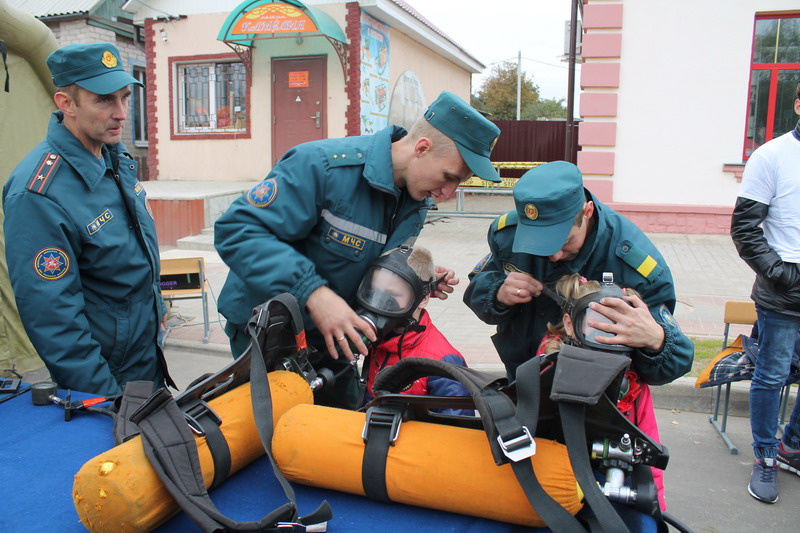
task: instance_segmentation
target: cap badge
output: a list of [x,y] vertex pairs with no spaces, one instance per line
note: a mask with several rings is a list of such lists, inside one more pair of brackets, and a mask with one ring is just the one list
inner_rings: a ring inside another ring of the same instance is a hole
[[101,61],[102,64],[109,69],[117,67],[118,63],[116,56],[112,52],[108,51],[104,51]]
[[538,218],[539,212],[537,208],[534,204],[530,203],[525,206],[525,214],[527,218],[531,220],[535,220]]

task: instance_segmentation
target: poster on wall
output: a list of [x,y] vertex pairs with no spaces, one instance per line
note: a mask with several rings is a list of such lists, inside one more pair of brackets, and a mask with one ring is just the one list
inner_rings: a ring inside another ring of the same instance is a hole
[[361,23],[361,88],[360,92],[361,100],[361,134],[371,134],[388,126],[389,88],[389,61],[390,57],[389,26],[362,12]]

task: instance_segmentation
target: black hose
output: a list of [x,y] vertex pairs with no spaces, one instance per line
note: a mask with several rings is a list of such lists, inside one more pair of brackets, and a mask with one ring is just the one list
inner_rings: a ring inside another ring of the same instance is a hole
[[662,517],[665,522],[677,530],[681,533],[694,533],[691,529],[675,517],[668,512],[662,511]]

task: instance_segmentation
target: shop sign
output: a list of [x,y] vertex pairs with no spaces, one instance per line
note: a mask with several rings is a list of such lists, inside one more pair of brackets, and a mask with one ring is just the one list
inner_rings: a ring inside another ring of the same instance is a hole
[[287,33],[308,32],[319,31],[310,17],[296,7],[280,3],[262,4],[246,13],[232,26],[231,34]]

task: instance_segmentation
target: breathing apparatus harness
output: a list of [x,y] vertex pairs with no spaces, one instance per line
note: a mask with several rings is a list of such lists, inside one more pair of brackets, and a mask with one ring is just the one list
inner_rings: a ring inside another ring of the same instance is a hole
[[[282,368],[286,359],[296,358],[305,361],[310,350],[306,343],[299,306],[294,298],[286,292],[255,308],[247,327],[252,339],[248,349],[234,361],[215,374],[201,377],[175,399],[164,388],[143,399],[141,388],[129,397],[127,388],[136,389],[138,382],[126,385],[126,396],[120,411],[134,426],[127,429],[140,432],[145,454],[165,487],[181,508],[203,531],[234,531],[285,532],[324,531],[326,522],[333,516],[327,501],[323,501],[317,510],[306,516],[299,516],[294,490],[278,468],[272,456],[271,445],[273,430],[271,394],[266,372]],[[257,521],[240,522],[223,515],[213,504],[205,487],[194,435],[206,436],[214,464],[214,479],[210,489],[217,486],[229,476],[231,461],[230,450],[220,430],[221,420],[207,402],[247,382],[251,383],[252,409],[261,443],[289,501]],[[313,389],[318,376],[301,373]]]
[[[400,434],[403,420],[416,420],[483,429],[487,435],[494,460],[498,465],[509,463],[531,505],[554,532],[585,533],[584,526],[546,493],[537,479],[530,458],[535,452],[535,437],[552,439],[565,444],[575,476],[595,517],[590,522],[590,530],[616,533],[630,531],[610,501],[631,506],[655,519],[661,531],[665,531],[667,522],[683,531],[691,531],[676,519],[661,512],[650,466],[665,469],[669,456],[666,447],[654,441],[623,416],[615,406],[619,381],[630,363],[630,347],[600,344],[594,340],[600,333],[590,332],[583,319],[576,316],[576,331],[581,327],[580,346],[566,345],[556,354],[534,357],[516,369],[516,381],[489,376],[475,370],[425,358],[408,357],[379,373],[372,388],[376,398],[366,406],[367,419],[364,429],[365,450],[362,466],[362,484],[367,496],[382,501],[388,501],[385,476],[386,454]],[[399,394],[407,385],[424,376],[441,376],[459,381],[470,393],[472,397],[436,397]],[[571,315],[587,311],[589,303],[607,297],[620,297],[626,294],[613,283],[613,275],[606,274],[601,291],[578,300],[569,309]],[[481,417],[463,417],[438,414],[432,408],[477,409]],[[568,302],[546,286],[544,292],[566,310]],[[597,483],[590,458],[607,479],[602,486]]]

